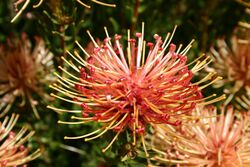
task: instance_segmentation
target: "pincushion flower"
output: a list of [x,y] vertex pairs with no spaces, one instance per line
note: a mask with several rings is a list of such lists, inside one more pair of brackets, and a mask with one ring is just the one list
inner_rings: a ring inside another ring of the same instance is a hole
[[[76,111],[70,111],[50,106],[50,108],[60,112],[69,112],[82,113],[82,117],[71,117],[81,122],[67,122],[59,121],[59,123],[69,123],[67,124],[84,123],[94,121],[102,124],[102,128],[86,135],[75,137],[64,137],[68,139],[85,138],[86,141],[97,138],[109,130],[113,130],[117,133],[109,145],[103,151],[107,150],[123,130],[128,129],[133,133],[133,143],[136,144],[137,137],[140,137],[145,150],[144,137],[144,133],[148,123],[161,124],[169,124],[175,126],[181,125],[182,119],[186,119],[186,115],[190,113],[197,104],[204,105],[218,100],[225,97],[223,96],[213,99],[213,95],[207,98],[208,102],[205,102],[201,92],[205,87],[220,79],[213,73],[208,74],[205,78],[200,81],[193,83],[191,81],[193,74],[200,70],[209,62],[209,58],[203,56],[189,64],[186,63],[187,59],[186,54],[191,47],[191,43],[181,51],[181,45],[177,50],[175,44],[170,44],[174,33],[168,33],[164,40],[159,35],[154,34],[155,44],[144,41],[144,25],[143,23],[142,33],[136,33],[137,40],[130,37],[130,31],[128,30],[127,42],[128,42],[126,50],[120,42],[121,35],[114,35],[114,44],[112,44],[106,28],[105,29],[107,36],[102,45],[97,44],[92,36],[88,33],[95,46],[93,54],[88,54],[78,42],[76,42],[86,55],[86,60],[75,51],[73,54],[68,51],[69,56],[73,58],[74,62],[61,58],[78,74],[74,75],[71,71],[58,67],[64,71],[68,78],[57,74],[61,86],[57,84],[52,85],[51,87],[67,96],[67,98],[52,94],[52,96],[81,106],[82,110]],[[194,65],[192,69],[188,69],[190,64]],[[208,83],[203,83],[211,79],[213,80]]]
[[10,109],[12,105],[19,96],[22,100],[19,105],[24,106],[28,102],[31,106],[34,112],[36,117],[39,118],[39,117],[36,107],[38,103],[37,95],[44,99],[48,99],[50,98],[44,91],[45,82],[46,83],[54,81],[55,77],[51,74],[53,71],[53,64],[52,60],[53,56],[45,47],[43,40],[39,38],[36,38],[36,44],[33,50],[30,42],[25,34],[23,34],[21,40],[16,40],[8,41],[7,44],[1,44],[0,47],[0,103],[0,117],[4,116]]
[[[248,39],[241,39],[235,36],[234,36],[231,41],[231,47],[226,43],[224,39],[219,39],[217,42],[217,47],[212,47],[211,49],[211,53],[214,57],[214,61],[212,65],[208,70],[210,72],[216,71],[219,75],[223,77],[223,79],[216,83],[215,82],[215,87],[221,87],[225,85],[226,84],[231,84],[232,86],[233,87],[229,89],[225,89],[225,93],[231,94],[229,97],[228,102],[230,101],[235,94],[241,90],[245,90],[249,95],[250,91],[250,42],[248,37]],[[245,36],[249,37],[249,31],[246,31]]]
[[5,117],[3,122],[0,122],[0,166],[3,167],[10,167],[22,165],[25,166],[26,163],[35,159],[40,156],[41,152],[40,153],[40,149],[38,149],[34,152],[30,154],[29,153],[29,149],[23,145],[34,135],[34,131],[28,132],[28,131],[27,127],[23,127],[18,133],[16,133],[12,130],[16,123],[20,115],[14,114],[9,118],[8,116]]
[[226,109],[225,107],[221,107],[221,114],[217,116],[217,111],[215,107],[211,106],[212,107],[203,108],[195,114],[201,119],[185,123],[182,127],[178,129],[163,125],[155,126],[155,134],[153,138],[152,146],[157,155],[153,159],[157,161],[157,162],[178,164],[179,166],[188,167],[246,167],[250,166],[250,144],[249,121],[249,117],[244,113],[235,114],[233,107],[231,106]]

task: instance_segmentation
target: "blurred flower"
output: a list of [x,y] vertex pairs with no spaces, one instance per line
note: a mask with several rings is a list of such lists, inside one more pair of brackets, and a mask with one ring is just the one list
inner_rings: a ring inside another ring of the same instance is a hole
[[[27,7],[29,5],[30,1],[31,0],[18,0],[13,4],[14,6],[14,8],[17,13],[16,14],[11,21],[13,23],[22,13]],[[109,7],[116,7],[116,5],[115,4],[111,4],[99,1],[100,0],[88,0],[91,1],[97,4]],[[91,6],[84,3],[80,0],[76,0],[78,3],[87,8],[91,8]],[[42,4],[44,0],[39,0],[39,2],[37,4],[33,5],[33,8],[37,8],[38,7]],[[52,3],[55,4],[60,4],[62,3],[61,0],[53,0]],[[21,7],[19,11],[18,7],[21,4],[24,3],[22,7]]]
[[[89,0],[97,4],[109,7],[116,7],[116,5],[115,4],[111,4],[99,1],[100,0]],[[87,8],[91,8],[92,7],[84,3],[80,0],[76,0],[78,3]]]
[[[245,7],[245,11],[248,15],[249,17],[250,15],[250,1],[244,0],[235,0],[244,6]],[[249,21],[243,20],[241,21],[239,21],[238,25],[239,23],[239,27],[240,26],[247,29],[250,29],[250,25]],[[250,34],[248,31],[248,40],[250,38],[249,34]]]
[[211,107],[197,109],[197,115],[201,118],[191,122],[190,121],[183,125],[181,128],[177,129],[162,125],[155,127],[155,135],[152,144],[153,149],[157,154],[153,159],[158,162],[167,163],[172,163],[187,167],[203,167],[207,166],[212,167],[246,167],[250,166],[250,144],[249,121],[249,117],[244,113],[235,114],[232,106],[228,107],[226,112],[226,107],[221,107],[221,115],[215,116],[217,115],[217,111],[215,107],[209,106]]
[[53,65],[52,59],[53,55],[45,48],[45,44],[41,38],[36,38],[36,44],[33,49],[30,42],[25,34],[23,34],[21,40],[16,40],[8,41],[7,44],[1,44],[0,48],[0,103],[1,101],[0,108],[1,113],[0,117],[4,116],[10,109],[12,105],[15,101],[17,97],[21,97],[22,101],[19,106],[25,106],[27,99],[30,104],[37,118],[39,117],[36,106],[39,102],[34,99],[38,94],[41,98],[47,99],[51,97],[45,94],[43,87],[44,85],[53,81],[54,76],[51,74]]
[[0,122],[0,143],[1,141],[0,150],[0,166],[3,167],[15,166],[22,165],[39,157],[41,154],[39,149],[34,152],[31,154],[29,154],[29,149],[22,144],[24,144],[34,135],[34,131],[32,131],[28,133],[27,132],[28,128],[24,127],[17,133],[13,132],[12,130],[16,123],[19,117],[19,115],[13,114],[10,118],[6,116],[3,122]]
[[250,111],[250,97],[246,95],[242,94],[244,95],[238,96],[236,96],[235,99],[236,103],[234,103],[235,108],[241,112],[244,111]]
[[[122,131],[128,128],[133,132],[133,143],[136,144],[137,136],[141,138],[145,151],[144,138],[144,132],[148,123],[164,124],[168,124],[176,126],[180,125],[183,119],[186,119],[186,115],[189,114],[198,103],[203,105],[217,101],[224,98],[223,96],[213,99],[214,95],[206,98],[202,98],[201,90],[221,78],[216,76],[215,73],[210,73],[200,81],[191,84],[193,74],[202,69],[208,62],[208,57],[201,56],[193,62],[189,64],[186,63],[187,59],[186,54],[191,47],[192,42],[180,52],[182,45],[177,49],[175,45],[170,43],[174,33],[168,33],[164,41],[158,34],[153,35],[156,41],[155,44],[144,41],[144,25],[143,23],[142,33],[136,33],[138,40],[130,38],[130,31],[128,31],[128,45],[126,50],[120,43],[121,35],[115,35],[114,40],[114,44],[112,44],[108,34],[107,29],[105,29],[107,36],[102,45],[97,44],[92,36],[88,33],[95,46],[94,50],[91,55],[85,51],[77,41],[77,44],[87,56],[87,60],[84,60],[75,50],[74,55],[69,52],[67,53],[80,65],[76,65],[64,58],[65,63],[78,73],[76,77],[68,70],[58,67],[70,77],[68,78],[57,75],[62,86],[55,84],[50,87],[66,95],[71,99],[65,98],[52,94],[52,96],[82,106],[82,117],[71,117],[81,122],[64,122],[60,121],[59,123],[66,123],[70,124],[83,123],[94,121],[102,123],[102,128],[86,135],[75,137],[64,137],[68,139],[85,138],[86,141],[97,138],[109,130],[113,130],[117,133],[109,145],[102,151],[106,151],[117,138]],[[49,108],[53,109],[59,112],[81,112],[81,110],[77,111],[71,111],[60,109],[50,106]],[[189,71],[188,66],[192,64],[193,68]],[[206,84],[203,83],[209,80],[213,80]],[[208,102],[203,101],[209,98]],[[203,86],[199,86],[202,82]]]
[[[238,37],[234,36],[231,40],[231,48],[223,39],[219,39],[217,42],[217,46],[211,48],[211,53],[214,57],[214,61],[212,67],[206,69],[210,72],[216,71],[219,75],[223,77],[223,79],[218,82],[215,83],[215,87],[222,87],[226,85],[227,84],[233,84],[233,88],[227,89],[225,89],[225,93],[231,94],[231,95],[228,101],[232,99],[233,95],[243,88],[249,93],[250,93],[250,42],[249,38],[247,39],[239,39]],[[249,36],[250,31],[247,31],[245,34],[246,37]]]

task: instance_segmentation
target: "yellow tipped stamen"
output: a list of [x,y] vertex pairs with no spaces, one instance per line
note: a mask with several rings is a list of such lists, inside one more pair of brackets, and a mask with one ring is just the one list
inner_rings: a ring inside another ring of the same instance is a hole
[[28,5],[30,1],[31,0],[26,0],[23,6],[22,7],[14,17],[11,21],[12,24],[21,14],[26,8]]
[[134,145],[135,147],[136,143],[136,124],[134,122],[133,127],[133,141],[132,145]]
[[[78,58],[78,60],[70,51],[66,50],[67,53],[75,60],[80,64],[85,67],[86,67],[87,62],[85,60],[81,59],[80,55]],[[77,52],[74,52],[74,53],[77,57],[79,54],[76,55]],[[79,61],[80,60],[82,61]]]
[[126,113],[119,122],[114,125],[115,126],[110,127],[110,129],[113,129],[120,125],[127,117],[128,115],[128,113]]
[[[93,86],[97,86],[102,87],[100,86],[105,86],[105,84],[92,83],[87,81],[80,78],[80,81],[82,82],[77,82],[67,78],[61,77],[57,77],[60,79],[65,82],[69,84],[73,87],[76,85],[82,86],[86,86],[90,87]],[[57,75],[59,74],[55,73],[53,74]]]
[[89,141],[100,137],[101,136],[109,130],[110,130],[110,127],[114,124],[117,119],[114,119],[101,133],[93,137],[87,138],[85,138],[85,141]]
[[145,59],[146,45],[146,41],[143,41],[143,47],[142,60],[142,67],[145,63]]
[[[110,38],[107,28],[108,27],[104,27],[105,35],[106,33],[107,38]],[[112,45],[111,41],[108,41],[109,45],[112,46]]]
[[[199,62],[198,65],[200,63],[200,59],[206,56],[207,55],[203,54],[197,58],[185,66],[188,67],[194,64],[195,63],[196,63],[193,68],[197,65],[197,62]],[[191,71],[192,71],[192,70],[191,69]]]
[[61,59],[65,62],[77,72],[79,73],[81,71],[72,63],[71,63],[68,61],[62,56]]
[[127,51],[128,63],[130,67],[131,63],[130,65],[131,61],[131,51],[130,38],[130,31],[129,28],[127,32],[128,34],[128,38],[127,36],[128,42]]
[[60,113],[62,112],[75,113],[81,113],[81,110],[69,110],[61,109],[51,106],[47,106],[47,108],[51,109]]
[[223,78],[219,76],[217,77],[213,80],[207,84],[199,87],[199,90],[201,90],[207,87],[215,82],[217,82],[217,81],[222,79]]
[[87,34],[88,34],[95,47],[99,47],[99,46],[94,39],[89,30],[87,30]]
[[205,102],[198,103],[197,105],[201,106],[205,106],[206,105],[215,103],[222,100],[226,99],[226,95],[224,94],[222,95],[221,96],[209,101]]
[[72,122],[62,121],[60,120],[56,123],[61,124],[66,124],[70,125],[83,124],[88,123],[85,121]]
[[87,134],[81,136],[71,137],[65,136],[64,139],[78,139],[85,138],[94,134],[98,133],[101,129],[97,129],[97,130]]
[[74,98],[75,98],[80,101],[83,102],[87,102],[90,100],[77,95],[77,93],[71,92],[67,90],[68,91],[61,90],[60,87],[56,87],[51,85],[49,87],[53,89],[58,91],[59,92],[60,92],[69,97],[73,99]]
[[72,89],[72,87],[70,87],[70,86],[66,84],[62,81],[59,79],[57,79],[56,82],[57,82],[64,87],[69,88],[67,89]]
[[183,45],[184,44],[180,44],[176,52],[176,54],[179,54],[180,51]]
[[[190,70],[194,73],[195,73],[199,71],[212,62],[212,58],[211,60],[209,56],[205,58],[206,59],[201,62],[199,60],[196,65]],[[208,58],[209,60],[207,63]]]
[[98,120],[98,122],[102,122],[103,123],[112,121],[113,119],[117,119],[119,116],[120,115],[120,111],[119,110],[116,114],[108,119],[104,120]]
[[111,111],[115,109],[115,107],[113,107],[109,109],[102,113],[101,116],[103,116],[110,112]]
[[91,56],[86,52],[86,50],[80,45],[81,44],[77,41],[74,42],[79,46],[77,47],[81,47],[80,48],[84,53],[87,57],[87,58]]
[[201,80],[191,84],[195,85],[198,85],[202,83],[212,79],[212,77],[216,75],[216,74],[217,73],[211,72],[209,73],[203,78]]
[[86,118],[81,117],[71,116],[71,119],[81,120],[85,121],[92,120],[94,119],[90,117]]
[[213,94],[211,95],[197,100],[192,100],[188,102],[198,102],[196,103],[203,101],[204,101],[217,96],[217,94]]
[[152,103],[146,98],[144,98],[144,99],[147,104],[147,106],[148,104],[150,108],[155,112],[159,114],[165,114],[156,107],[158,106],[156,106]]
[[90,9],[92,7],[88,5],[80,1],[81,0],[76,0],[78,3],[85,7]]
[[68,101],[67,102],[79,105],[83,103],[81,102],[79,102],[67,99],[56,95],[52,93],[50,95],[53,97],[60,99],[64,101]]
[[96,0],[90,0],[93,2],[104,6],[111,7],[116,7],[116,5],[114,4],[110,4],[106,3]]
[[143,48],[143,44],[144,32],[144,22],[142,22],[142,32],[141,37],[139,37],[138,45],[137,56],[136,62],[137,60],[136,64],[137,63],[136,65],[138,69],[140,67],[142,52]]
[[[200,102],[204,101],[217,96],[216,94],[212,94],[212,95],[205,97],[201,99],[193,100],[188,101],[188,103],[197,102],[197,103]],[[169,99],[165,97],[161,98],[161,100],[168,101],[168,102],[172,102],[183,103],[183,101],[181,100],[177,100]]]
[[138,112],[138,108],[135,101],[134,102],[133,108],[134,110],[134,116],[136,123],[136,127],[140,126],[138,124],[138,117],[139,113]]
[[144,151],[146,155],[146,157],[149,157],[149,155],[146,148],[144,136],[142,135],[141,134],[141,139],[143,146]]
[[[99,72],[102,73],[104,73],[103,70],[104,69],[99,68],[92,64],[90,64],[82,59],[79,54],[75,51],[74,53],[77,57],[77,58],[69,52],[68,52],[72,58],[73,58],[79,63],[84,66],[88,65],[89,66],[93,68]],[[110,74],[121,75],[119,73],[114,71],[106,70],[105,73],[112,73]],[[82,63],[79,61],[80,60],[84,63]]]
[[171,33],[168,32],[162,45],[163,46],[165,46],[168,41],[169,37],[170,37]]
[[[52,84],[54,85],[49,85],[49,87],[56,90],[61,92],[62,93],[66,92],[71,95],[74,95],[78,97],[83,97],[85,96],[81,94],[74,91],[74,92],[70,90],[66,89],[64,89],[64,88],[57,85],[58,84]],[[84,99],[82,98],[80,98],[83,99],[84,101],[85,97]]]
[[36,8],[40,6],[43,2],[43,0],[41,0],[35,5],[33,5],[33,8]]
[[[160,54],[164,52],[165,52],[165,51],[171,42],[174,35],[176,31],[177,27],[177,26],[176,24],[169,38],[167,43],[165,43],[167,44],[162,46],[163,48],[162,52]],[[167,36],[168,38],[168,35]]]
[[54,76],[55,74],[58,78],[59,79],[62,81],[66,83],[72,87],[74,87],[74,83],[73,85],[72,83],[68,81],[69,79],[62,77],[58,74],[55,72],[54,71]]
[[182,55],[186,55],[186,54],[192,46],[192,45],[195,41],[196,40],[192,39],[189,44],[185,47],[186,48],[182,50],[180,54]]
[[102,152],[106,152],[106,149],[107,151],[118,137],[121,131],[119,131],[114,137],[110,143],[109,142],[108,146],[105,147],[107,148],[102,149]]

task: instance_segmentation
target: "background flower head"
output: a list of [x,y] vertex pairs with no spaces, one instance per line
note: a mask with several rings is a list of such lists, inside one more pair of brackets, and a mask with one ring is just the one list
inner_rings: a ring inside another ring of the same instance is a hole
[[196,167],[200,166],[223,167],[234,167],[239,166],[246,167],[250,165],[249,157],[250,153],[249,150],[250,146],[249,125],[249,116],[244,113],[235,114],[233,107],[221,107],[221,114],[217,116],[217,111],[215,107],[211,106],[206,108],[201,108],[197,113],[200,119],[196,121],[185,124],[179,129],[170,128],[163,125],[155,128],[155,135],[152,143],[153,149],[158,155],[153,159],[165,163],[173,163],[178,164],[181,166],[191,166]]
[[25,34],[23,34],[21,39],[11,39],[5,44],[0,44],[0,87],[0,101],[1,103],[0,108],[1,112],[0,116],[4,116],[10,109],[12,105],[16,100],[17,96],[21,98],[20,106],[24,106],[28,102],[31,106],[37,118],[39,117],[36,106],[39,102],[34,97],[39,96],[42,98],[48,99],[49,97],[44,91],[44,84],[48,82],[52,82],[54,77],[51,73],[53,72],[52,54],[46,49],[43,40],[39,38],[36,38],[36,45],[32,48],[31,42],[30,42]]
[[217,87],[221,87],[226,84],[232,85],[228,89],[224,89],[225,93],[231,94],[229,101],[230,101],[234,94],[240,91],[245,91],[248,95],[250,92],[250,72],[249,74],[250,68],[250,43],[249,39],[250,35],[250,30],[245,30],[240,32],[239,36],[245,37],[242,38],[235,35],[231,39],[231,43],[227,43],[224,39],[218,39],[216,47],[211,47],[211,54],[213,55],[214,61],[211,66],[211,68],[207,68],[209,72],[216,71],[219,75],[223,77],[223,80],[221,80],[214,85]]
[[14,114],[13,113],[11,117],[6,116],[3,122],[0,122],[0,166],[2,167],[17,166],[26,164],[26,163],[35,159],[41,155],[40,149],[38,149],[34,152],[30,154],[29,153],[29,149],[23,145],[34,135],[34,131],[32,131],[27,133],[28,130],[27,127],[23,127],[20,131],[16,133],[12,130],[15,125],[16,124],[19,117],[19,115]]

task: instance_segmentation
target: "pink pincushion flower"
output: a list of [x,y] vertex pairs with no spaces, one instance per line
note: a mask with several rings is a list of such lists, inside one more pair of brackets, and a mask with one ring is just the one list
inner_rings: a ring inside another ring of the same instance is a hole
[[[204,102],[201,91],[204,87],[221,78],[211,73],[204,79],[195,83],[191,83],[192,75],[204,67],[207,63],[208,58],[201,57],[193,62],[194,66],[189,71],[188,67],[186,53],[191,47],[191,43],[184,49],[180,52],[181,46],[177,49],[175,45],[170,43],[174,33],[171,36],[169,33],[164,41],[158,34],[154,34],[155,44],[144,41],[144,27],[141,33],[136,33],[137,40],[130,37],[130,31],[128,31],[128,45],[126,50],[120,42],[121,36],[115,35],[114,40],[114,44],[111,43],[111,39],[106,31],[107,36],[102,45],[98,45],[93,39],[89,32],[88,32],[95,46],[93,53],[89,54],[76,42],[88,58],[85,60],[76,52],[72,53],[68,52],[73,59],[83,67],[76,65],[69,61],[63,58],[67,65],[77,72],[78,77],[60,67],[70,78],[67,78],[57,75],[62,86],[55,84],[50,87],[64,94],[72,99],[72,100],[52,94],[54,97],[80,105],[83,111],[69,111],[70,112],[82,112],[82,118],[73,116],[72,118],[80,120],[84,122],[94,121],[102,123],[103,127],[92,133],[77,137],[64,137],[68,139],[87,137],[85,140],[89,140],[97,138],[110,129],[118,133],[111,142],[111,143],[104,151],[111,145],[122,131],[129,128],[133,133],[134,145],[136,142],[137,135],[141,136],[142,142],[144,143],[143,133],[144,134],[147,123],[162,124],[167,124],[176,126],[181,124],[183,118],[193,110],[197,103],[207,104],[225,97],[220,97],[209,102]],[[212,78],[212,82],[199,87],[199,84],[205,82]],[[53,107],[48,107],[58,111],[67,111]]]
[[197,116],[201,119],[195,122],[188,122],[178,129],[171,128],[163,125],[155,127],[155,135],[153,139],[153,150],[159,154],[153,158],[159,162],[166,163],[174,163],[184,167],[240,167],[246,167],[250,166],[250,162],[249,158],[250,154],[250,144],[249,123],[248,125],[249,117],[244,113],[240,113],[236,115],[234,112],[233,107],[221,107],[221,114],[217,116],[217,111],[215,107],[209,107],[207,108],[200,108],[201,111],[197,111]]

